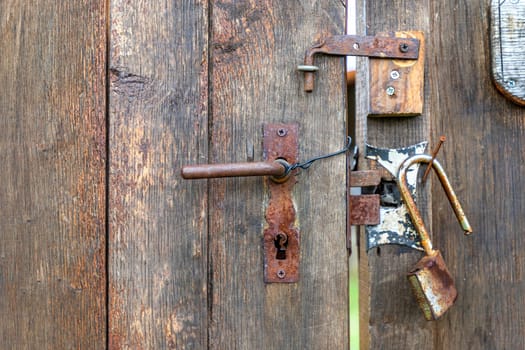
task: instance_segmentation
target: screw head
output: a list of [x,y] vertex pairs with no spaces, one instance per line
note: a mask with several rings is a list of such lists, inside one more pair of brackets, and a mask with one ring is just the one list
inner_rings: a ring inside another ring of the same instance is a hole
[[282,270],[278,270],[277,273],[277,277],[281,279],[283,279],[286,275],[285,271],[281,269]]
[[409,49],[409,45],[406,43],[401,43],[399,46],[399,50],[403,53],[407,53]]
[[512,80],[508,80],[507,83],[507,85],[512,88],[516,86],[516,82],[515,81],[511,79]]
[[353,44],[353,49],[358,50],[359,50],[360,47],[359,42],[358,44],[357,42]]
[[395,88],[391,86],[389,86],[386,88],[386,92],[388,96],[393,96],[395,93]]
[[287,135],[287,130],[284,128],[279,128],[277,131],[277,135],[281,137],[283,137]]
[[399,79],[400,78],[400,74],[399,71],[395,70],[392,70],[390,74],[390,77],[395,80]]

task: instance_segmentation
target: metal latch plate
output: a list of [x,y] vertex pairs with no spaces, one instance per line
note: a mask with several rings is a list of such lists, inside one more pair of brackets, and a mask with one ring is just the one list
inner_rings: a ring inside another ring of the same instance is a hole
[[[293,200],[292,191],[296,181],[296,172],[294,169],[287,181],[280,183],[273,181],[268,177],[264,179],[268,195],[267,206],[265,216],[266,223],[264,231],[264,282],[269,283],[284,283],[298,282],[299,278],[300,243],[300,233],[296,225],[296,211]],[[263,140],[264,157],[266,161],[274,161],[278,159],[283,159],[292,165],[298,161],[298,124],[265,124]]]
[[[411,221],[406,205],[402,202],[400,205],[394,206],[380,205],[380,214],[381,222],[377,225],[367,225],[365,228],[367,235],[367,250],[377,247],[381,245],[390,244],[404,245],[417,250],[423,250],[421,245],[420,238]],[[422,154],[427,146],[427,142],[423,142],[404,148],[395,149],[377,148],[366,144],[366,154],[367,158],[372,159],[376,158],[385,169],[392,175],[396,174],[402,162],[409,157],[418,154]],[[418,175],[419,164],[415,164],[411,169],[407,176],[407,183],[412,196],[416,198],[417,173]]]

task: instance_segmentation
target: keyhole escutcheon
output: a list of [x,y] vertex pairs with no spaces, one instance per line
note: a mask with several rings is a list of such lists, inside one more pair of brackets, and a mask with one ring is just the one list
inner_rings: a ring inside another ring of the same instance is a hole
[[274,244],[275,242],[275,247],[277,248],[276,259],[279,260],[285,260],[286,258],[286,251],[288,244],[288,237],[285,233],[279,232],[275,237]]

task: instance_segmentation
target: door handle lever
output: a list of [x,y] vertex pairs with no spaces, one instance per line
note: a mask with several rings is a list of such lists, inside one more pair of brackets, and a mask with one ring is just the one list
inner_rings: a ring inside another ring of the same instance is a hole
[[190,165],[182,167],[181,174],[184,179],[194,179],[215,178],[230,177],[253,176],[270,176],[272,180],[280,183],[284,181],[288,178],[290,171],[290,164],[282,159],[277,159],[273,161],[235,163]]

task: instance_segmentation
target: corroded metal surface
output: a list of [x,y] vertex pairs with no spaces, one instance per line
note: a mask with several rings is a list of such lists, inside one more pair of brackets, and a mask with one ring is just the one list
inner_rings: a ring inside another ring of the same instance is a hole
[[227,177],[250,176],[273,176],[280,177],[285,175],[286,171],[286,167],[282,164],[276,161],[272,161],[270,162],[253,162],[239,163],[217,164],[202,164],[198,165],[184,166],[181,171],[181,174],[184,179],[192,179],[215,178]]
[[471,233],[472,229],[445,173],[439,162],[429,155],[415,155],[402,162],[397,177],[398,185],[401,196],[408,210],[411,220],[421,239],[421,244],[425,250],[426,256],[420,260],[414,269],[407,276],[416,297],[417,301],[427,320],[436,320],[446,312],[453,304],[457,296],[457,292],[452,278],[439,251],[433,250],[429,235],[422,218],[408,187],[407,180],[407,173],[414,164],[427,163],[435,170],[461,226],[467,234]]
[[350,223],[353,225],[376,225],[380,223],[380,196],[377,194],[373,194],[371,195],[362,195],[350,196],[349,205],[349,209]]
[[314,72],[317,68],[314,64],[314,55],[321,54],[341,56],[363,56],[384,58],[407,59],[417,59],[419,55],[419,40],[412,38],[398,38],[367,36],[345,35],[335,35],[326,38],[320,43],[313,46],[306,51],[303,68],[299,69],[304,71],[304,90],[308,92],[313,91],[314,85]]
[[381,171],[377,170],[364,170],[360,171],[350,171],[350,187],[358,187],[377,186],[381,183]]
[[[292,189],[296,182],[296,170],[292,170],[288,180],[282,183],[275,182],[269,178],[265,178],[265,183],[267,187],[269,197],[265,215],[266,223],[264,231],[264,279],[265,283],[294,282],[299,281],[300,233],[296,225],[296,213],[292,196]],[[265,160],[271,162],[282,158],[290,164],[298,162],[298,124],[265,124],[264,129],[264,139],[263,144]]]
[[[351,225],[376,225],[380,223],[380,196],[377,194],[362,194],[358,195],[349,195],[349,216]],[[377,170],[365,170],[361,171],[350,171],[350,187],[374,187],[379,185],[381,181],[381,171]]]
[[[386,244],[395,244],[407,246],[414,249],[423,250],[418,234],[411,222],[405,203],[395,206],[380,205],[380,223],[377,225],[367,225],[365,228],[367,235],[367,250]],[[384,149],[366,145],[366,157],[378,161],[393,177],[397,177],[398,170],[403,162],[408,158],[414,155],[423,153],[427,145],[427,142],[423,142],[408,147],[397,149]],[[407,183],[411,194],[415,197],[417,193],[416,189],[417,177],[419,166],[417,163],[407,173]]]
[[426,320],[435,320],[442,316],[454,303],[457,297],[457,291],[452,277],[446,266],[440,251],[435,250],[432,256],[426,256],[421,259],[413,269],[409,272],[407,276],[418,303],[424,314]]

